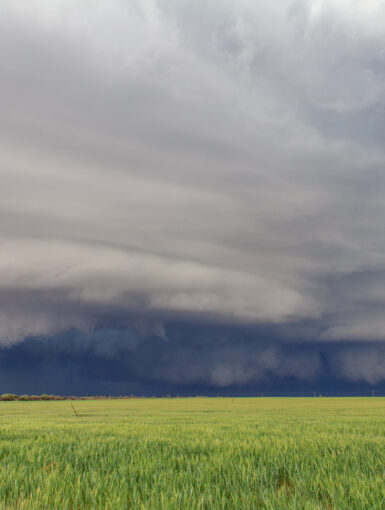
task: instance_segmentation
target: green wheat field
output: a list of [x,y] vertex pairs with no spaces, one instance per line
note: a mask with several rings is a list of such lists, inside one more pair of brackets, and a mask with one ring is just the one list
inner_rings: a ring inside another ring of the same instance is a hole
[[[385,509],[385,398],[181,398],[176,399],[147,399],[37,402],[0,402],[0,509],[234,509]],[[78,417],[72,412],[71,403],[75,407]]]

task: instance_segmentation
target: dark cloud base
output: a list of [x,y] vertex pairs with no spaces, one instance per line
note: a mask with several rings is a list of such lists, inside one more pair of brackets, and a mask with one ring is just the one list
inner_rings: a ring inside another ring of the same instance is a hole
[[176,323],[167,326],[161,335],[151,332],[145,334],[134,329],[97,329],[90,335],[73,330],[50,337],[27,337],[23,342],[0,349],[0,393],[8,392],[36,394],[47,393],[70,395],[127,395],[132,394],[150,396],[177,395],[244,396],[267,395],[312,396],[314,392],[325,395],[356,395],[385,394],[385,384],[380,361],[385,351],[385,343],[351,342],[329,342],[294,340],[290,336],[283,340],[279,331],[272,327],[251,328]]

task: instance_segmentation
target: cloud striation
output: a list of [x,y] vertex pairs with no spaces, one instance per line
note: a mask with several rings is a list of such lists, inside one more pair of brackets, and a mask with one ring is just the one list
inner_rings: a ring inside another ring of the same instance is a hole
[[[56,337],[75,356],[79,349],[90,349],[108,365],[124,351],[137,361],[109,368],[124,380],[217,387],[252,384],[271,378],[295,378],[303,382],[329,373],[338,378],[375,384],[385,380],[385,188],[384,113],[385,103],[384,2],[289,0],[273,2],[173,1],[139,0],[102,2],[51,0],[4,0],[0,7],[0,343],[4,353],[25,344],[53,347]],[[68,342],[67,331],[77,339]]]

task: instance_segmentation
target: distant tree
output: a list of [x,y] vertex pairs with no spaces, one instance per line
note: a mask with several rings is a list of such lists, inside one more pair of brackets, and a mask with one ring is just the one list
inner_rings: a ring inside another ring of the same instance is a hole
[[31,399],[29,395],[25,394],[26,395],[22,395],[18,396],[17,400],[22,401],[29,401]]
[[12,401],[17,400],[18,396],[16,394],[6,393],[1,395],[0,400],[5,401]]

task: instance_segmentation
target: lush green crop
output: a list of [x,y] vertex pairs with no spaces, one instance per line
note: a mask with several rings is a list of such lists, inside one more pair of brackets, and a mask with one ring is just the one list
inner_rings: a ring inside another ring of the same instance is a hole
[[[0,402],[0,509],[13,509],[192,509],[378,509],[385,508],[385,398],[345,398],[283,399],[279,398],[231,399],[194,398],[190,399],[151,399],[39,402]],[[74,415],[71,404],[76,408],[79,418]]]

